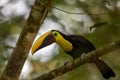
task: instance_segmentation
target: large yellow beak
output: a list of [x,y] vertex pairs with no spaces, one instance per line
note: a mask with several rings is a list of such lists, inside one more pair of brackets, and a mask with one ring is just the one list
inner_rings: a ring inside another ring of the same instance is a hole
[[52,31],[49,31],[47,32],[40,37],[36,40],[32,47],[32,51],[31,49],[32,54],[33,54],[38,50],[51,44],[56,41],[55,40],[55,39],[52,33]]

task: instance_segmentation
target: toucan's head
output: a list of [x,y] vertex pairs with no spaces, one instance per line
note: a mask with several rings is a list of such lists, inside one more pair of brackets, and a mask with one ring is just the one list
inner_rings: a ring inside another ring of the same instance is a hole
[[45,33],[36,40],[32,47],[32,54],[33,54],[38,50],[51,44],[54,42],[58,44],[64,51],[68,52],[72,50],[73,48],[72,43],[71,43],[67,40],[65,38],[66,35],[65,35],[60,32],[56,30],[52,30],[50,31],[49,31]]

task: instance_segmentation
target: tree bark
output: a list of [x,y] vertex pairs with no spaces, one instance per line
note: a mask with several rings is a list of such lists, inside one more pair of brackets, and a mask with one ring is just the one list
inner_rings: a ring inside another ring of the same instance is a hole
[[3,73],[0,78],[0,80],[18,80],[23,66],[26,59],[30,50],[32,44],[36,35],[37,34],[41,24],[42,24],[48,12],[49,8],[49,7],[51,4],[52,0],[36,0],[32,8],[29,16],[24,26],[23,27],[23,28],[17,43],[15,49],[14,49],[12,54],[6,66],[4,71],[3,72]]
[[53,70],[38,77],[33,80],[52,80],[58,76],[62,75],[78,67],[79,67],[85,63],[90,62],[90,59],[94,57],[99,57],[107,53],[115,50],[120,49],[120,40],[119,40],[115,42],[113,42],[103,47],[90,52],[86,54],[83,58],[83,60],[82,60],[79,58],[76,59],[72,62],[68,62],[67,64]]

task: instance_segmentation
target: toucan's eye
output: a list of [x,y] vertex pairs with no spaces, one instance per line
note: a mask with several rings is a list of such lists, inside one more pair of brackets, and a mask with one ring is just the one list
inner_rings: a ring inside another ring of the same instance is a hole
[[54,36],[57,36],[57,33],[55,31]]

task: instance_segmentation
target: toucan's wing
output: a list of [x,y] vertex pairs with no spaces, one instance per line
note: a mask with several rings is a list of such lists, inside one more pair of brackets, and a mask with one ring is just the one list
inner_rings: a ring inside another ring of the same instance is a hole
[[89,41],[83,37],[79,35],[71,35],[67,37],[68,39],[66,40],[68,40],[72,43],[73,47],[73,50],[67,53],[70,55],[74,58],[81,56],[82,53],[87,53],[93,50],[95,50],[95,48],[93,44]]
[[77,35],[72,35],[68,37],[72,38],[70,40],[70,42],[72,42],[74,46],[78,48],[79,47],[84,47],[85,49],[89,49],[90,51],[95,50],[95,48],[93,44],[85,38],[83,36]]

